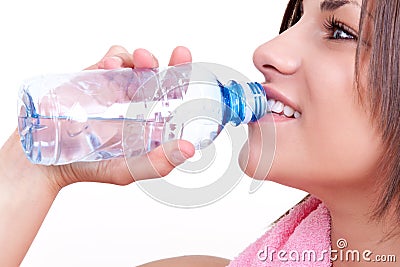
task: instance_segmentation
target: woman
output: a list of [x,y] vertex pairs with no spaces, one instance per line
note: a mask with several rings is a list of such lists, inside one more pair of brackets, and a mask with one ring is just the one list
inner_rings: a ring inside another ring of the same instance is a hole
[[[256,179],[265,179],[265,174],[269,171],[267,179],[309,192],[313,196],[297,206],[294,212],[280,220],[292,228],[278,248],[298,247],[291,237],[306,234],[308,245],[320,250],[321,260],[295,262],[283,257],[268,258],[266,246],[280,237],[269,234],[264,236],[233,261],[213,257],[197,256],[176,258],[150,263],[144,266],[269,266],[328,266],[332,263],[328,254],[322,251],[331,246],[334,252],[346,248],[337,240],[346,240],[350,251],[373,251],[368,266],[380,263],[372,255],[394,255],[400,258],[400,170],[397,163],[400,156],[400,118],[398,104],[400,98],[399,65],[400,0],[291,0],[288,5],[282,25],[282,34],[261,46],[254,52],[254,64],[265,76],[264,87],[272,105],[273,114],[262,119],[256,124],[250,124],[248,144],[241,153],[240,160],[243,170]],[[34,166],[28,163],[19,147],[19,137],[15,133],[0,151],[1,190],[0,209],[1,214],[0,243],[4,257],[0,258],[0,266],[15,266],[21,262],[40,226],[52,202],[61,188],[77,181],[94,181],[121,184],[127,184],[137,180],[163,176],[194,153],[192,145],[182,140],[165,146],[165,155],[160,148],[136,160],[132,178],[123,161],[116,160],[90,164],[79,163],[58,167]],[[157,60],[145,50],[136,50],[132,56],[122,47],[112,47],[101,61],[89,68],[157,67]],[[276,151],[271,169],[263,163],[267,153],[261,150],[263,132],[274,120],[276,129]],[[170,65],[191,61],[191,56],[187,49],[179,47],[172,53]],[[342,257],[333,257],[333,266],[366,266],[368,257],[351,261]],[[326,246],[318,247],[321,235],[325,235]],[[279,221],[271,233],[278,234],[282,226]],[[300,228],[314,222],[314,228],[306,228],[308,232],[303,233]],[[112,175],[116,169],[123,174],[116,177]],[[13,165],[17,167],[12,169],[7,167]]]

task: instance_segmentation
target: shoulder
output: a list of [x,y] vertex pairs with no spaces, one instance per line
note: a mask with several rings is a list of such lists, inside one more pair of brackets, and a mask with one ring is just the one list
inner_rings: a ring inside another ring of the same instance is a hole
[[204,266],[213,267],[224,267],[228,265],[230,261],[227,259],[212,256],[196,255],[191,255],[189,256],[184,256],[165,259],[159,260],[142,265],[138,266],[139,267],[188,267],[186,266],[195,267],[206,267]]

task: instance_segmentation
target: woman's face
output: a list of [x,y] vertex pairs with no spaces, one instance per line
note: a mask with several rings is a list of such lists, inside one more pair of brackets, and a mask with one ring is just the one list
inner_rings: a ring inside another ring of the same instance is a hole
[[[246,173],[257,179],[264,179],[268,172],[267,179],[305,190],[312,191],[320,186],[324,188],[340,185],[356,185],[361,181],[365,183],[366,176],[372,174],[376,167],[381,142],[378,134],[372,127],[367,105],[361,105],[354,84],[355,58],[357,45],[359,20],[362,1],[322,0],[304,0],[302,10],[303,14],[300,20],[293,26],[274,39],[258,47],[254,54],[254,64],[265,77],[264,88],[269,99],[279,101],[272,105],[273,113],[259,120],[259,125],[255,123],[249,125],[249,135],[248,146],[243,148],[240,159],[241,164]],[[276,147],[272,165],[270,170],[270,151],[261,147],[269,147],[271,136],[270,129],[273,122],[275,125]],[[249,163],[244,167],[246,159]]]

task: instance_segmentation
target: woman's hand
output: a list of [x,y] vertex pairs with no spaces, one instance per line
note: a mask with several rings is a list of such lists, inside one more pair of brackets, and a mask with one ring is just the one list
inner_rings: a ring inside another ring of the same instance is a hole
[[[194,146],[188,142],[180,140],[167,143],[144,156],[128,159],[128,165],[123,158],[97,162],[85,163],[81,162],[58,166],[51,166],[35,165],[29,162],[22,149],[18,131],[15,131],[0,150],[0,266],[19,266],[31,244],[60,189],[72,183],[85,181],[109,183],[125,185],[137,180],[166,176],[175,166],[182,163],[194,154]],[[139,68],[153,68],[158,67],[157,59],[144,49],[139,49],[130,55],[123,47],[113,46],[101,60],[87,69],[97,69],[102,68],[111,69],[124,67]],[[189,50],[183,47],[177,47],[171,55],[170,66],[191,61],[191,56]],[[129,170],[127,165],[132,166]]]
[[[109,183],[125,185],[135,181],[144,179],[162,177],[166,175],[175,167],[183,162],[194,154],[194,149],[193,145],[186,141],[180,140],[167,143],[150,152],[144,156],[128,159],[129,170],[124,159],[116,159],[92,163],[76,163],[55,167],[51,173],[51,177],[61,188],[74,182],[85,181]],[[158,61],[151,53],[144,49],[137,49],[131,54],[124,48],[120,46],[113,46],[109,50],[99,62],[86,69],[105,69],[128,68],[158,68]],[[178,47],[173,50],[170,60],[169,65],[174,65],[191,62],[191,55],[189,50],[184,47]]]
[[[102,59],[97,63],[87,68],[88,69],[106,69],[129,68],[158,68],[158,60],[148,51],[144,49],[137,49],[131,54],[124,48],[120,46],[112,46]],[[173,51],[169,62],[169,66],[172,66],[185,63],[188,63],[192,61],[191,53],[187,48],[182,46],[177,46]]]

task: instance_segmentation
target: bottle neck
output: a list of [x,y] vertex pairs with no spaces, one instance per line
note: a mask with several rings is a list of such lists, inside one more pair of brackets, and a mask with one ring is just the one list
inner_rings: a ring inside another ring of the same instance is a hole
[[261,84],[254,82],[249,82],[247,83],[243,82],[239,83],[232,80],[225,85],[219,84],[222,95],[222,101],[224,105],[223,124],[229,123],[229,122],[236,126],[240,124],[245,124],[256,121],[265,115],[267,111],[267,100],[265,92]]

